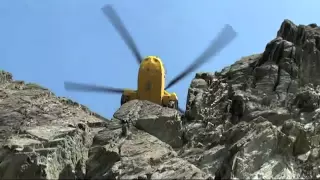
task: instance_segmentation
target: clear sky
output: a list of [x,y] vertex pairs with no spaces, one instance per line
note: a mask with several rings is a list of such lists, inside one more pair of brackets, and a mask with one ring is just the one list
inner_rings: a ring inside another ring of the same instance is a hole
[[[262,52],[268,42],[274,38],[283,20],[287,18],[298,24],[320,23],[319,9],[320,1],[316,0],[299,1],[295,0],[222,0],[157,0],[151,1],[143,0],[14,0],[0,0],[0,68],[13,73],[16,79],[39,83],[53,91],[56,95],[68,97],[87,106],[92,110],[110,118],[120,105],[120,95],[71,92],[66,92],[62,83],[66,80],[105,85],[124,88],[136,89],[138,66],[133,56],[100,9],[106,4],[112,4],[124,22],[134,39],[143,56],[152,55],[160,56],[164,62],[167,69],[167,80],[171,79],[182,70],[202,52],[226,23],[232,25],[238,34],[237,38],[217,56],[196,71],[212,72],[219,70],[244,56]],[[195,74],[193,73],[169,90],[178,94],[180,104],[184,110],[189,85]]]

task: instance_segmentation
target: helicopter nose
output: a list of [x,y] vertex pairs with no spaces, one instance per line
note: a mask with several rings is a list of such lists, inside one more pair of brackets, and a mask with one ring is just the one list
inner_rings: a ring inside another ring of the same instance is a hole
[[159,60],[154,58],[147,58],[146,61],[146,63],[151,64],[158,64],[159,62]]
[[145,64],[149,66],[153,66],[158,64],[158,61],[152,58],[148,58],[147,60],[146,58]]
[[148,71],[152,69],[154,71],[159,71],[161,69],[160,66],[159,60],[158,60],[154,58],[149,58],[145,60],[144,65],[144,66],[147,70]]

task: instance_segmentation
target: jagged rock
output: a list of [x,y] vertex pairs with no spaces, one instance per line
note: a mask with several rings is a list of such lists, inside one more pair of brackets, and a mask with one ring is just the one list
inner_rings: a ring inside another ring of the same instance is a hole
[[90,128],[86,125],[88,122],[92,123],[106,121],[82,106],[69,100],[54,96],[52,92],[34,84],[26,84],[22,81],[14,81],[10,73],[2,72],[0,74],[0,179],[73,179],[77,178],[82,179],[85,174],[85,164],[91,142],[92,136]]
[[179,112],[173,109],[164,107],[147,101],[142,101],[134,100],[127,103],[120,107],[118,111],[114,114],[114,118],[123,122],[128,126],[133,126],[139,129],[143,130],[165,142],[169,144],[174,148],[180,148],[183,144],[183,139],[182,134],[183,136],[182,121],[181,123]]
[[[203,78],[197,74],[194,81],[199,82],[207,82],[206,86],[191,85],[189,91],[186,114],[189,121],[186,124],[186,131],[185,135],[188,142],[182,149],[180,155],[184,158],[197,165],[208,174],[214,175],[216,179],[227,178],[269,179],[274,178],[284,179],[289,178],[320,178],[319,168],[314,164],[319,163],[318,149],[320,144],[319,123],[319,71],[319,51],[320,29],[315,25],[305,26],[301,25],[297,26],[287,19],[282,24],[276,38],[268,43],[263,53],[242,58],[232,65],[213,75]],[[214,149],[221,149],[215,158],[211,159],[212,163],[204,168],[201,162],[203,155]],[[201,153],[197,150],[191,150],[201,148]]]
[[89,153],[89,159],[87,162],[87,174],[86,179],[159,179],[172,178],[177,179],[208,178],[209,176],[194,165],[185,160],[177,157],[177,153],[173,150],[171,146],[163,142],[150,134],[136,128],[132,127],[130,136],[123,136],[121,133],[121,127],[117,128],[107,128],[101,131],[96,135],[95,139],[104,139],[105,142],[94,140]]
[[320,179],[320,87],[320,55],[320,28],[315,24],[297,26],[289,20],[284,20],[276,37],[267,44],[264,52],[242,58],[233,64],[216,73],[197,73],[189,88],[185,117],[181,119],[179,112],[169,108],[165,108],[147,101],[130,101],[121,106],[110,121],[106,121],[83,106],[64,98],[55,97],[50,91],[37,85],[13,80],[11,74],[0,71],[0,178],[71,179],[203,179],[314,179]]
[[10,82],[14,79],[11,78],[13,78],[11,73],[1,70],[0,71],[0,84],[8,82]]

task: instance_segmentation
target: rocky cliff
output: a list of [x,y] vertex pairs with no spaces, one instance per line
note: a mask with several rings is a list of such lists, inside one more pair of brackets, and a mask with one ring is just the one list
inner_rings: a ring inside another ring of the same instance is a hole
[[39,179],[226,179],[230,178],[249,179],[267,179],[320,178],[319,156],[320,150],[320,61],[320,28],[314,24],[298,26],[286,19],[282,24],[275,39],[268,43],[263,53],[245,57],[220,72],[212,73],[197,73],[189,88],[187,108],[184,118],[174,110],[143,101],[130,101],[119,108],[110,122],[104,119],[83,106],[68,99],[56,97],[53,93],[46,89],[36,85],[13,80],[10,73],[0,71],[0,179],[24,179],[28,178]]

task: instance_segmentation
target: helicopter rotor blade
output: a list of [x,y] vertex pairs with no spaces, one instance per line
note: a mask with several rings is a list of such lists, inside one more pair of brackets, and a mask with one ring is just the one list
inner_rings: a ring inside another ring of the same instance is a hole
[[190,73],[209,60],[209,58],[215,56],[232,41],[236,36],[237,35],[233,28],[229,25],[225,25],[224,27],[217,37],[217,38],[214,39],[206,50],[191,64],[183,71],[168,83],[167,87],[164,89],[167,89],[171,87],[188,75]]
[[64,82],[64,86],[66,90],[80,91],[85,92],[96,92],[109,93],[113,93],[120,94],[124,92],[124,89],[109,87],[105,86],[101,86],[85,84],[80,83],[68,82]]
[[132,37],[128,31],[125,27],[124,24],[116,12],[111,5],[105,5],[102,9],[102,10],[105,15],[111,22],[111,23],[113,26],[117,31],[128,47],[131,50],[135,57],[138,63],[140,64],[142,60],[142,57]]

